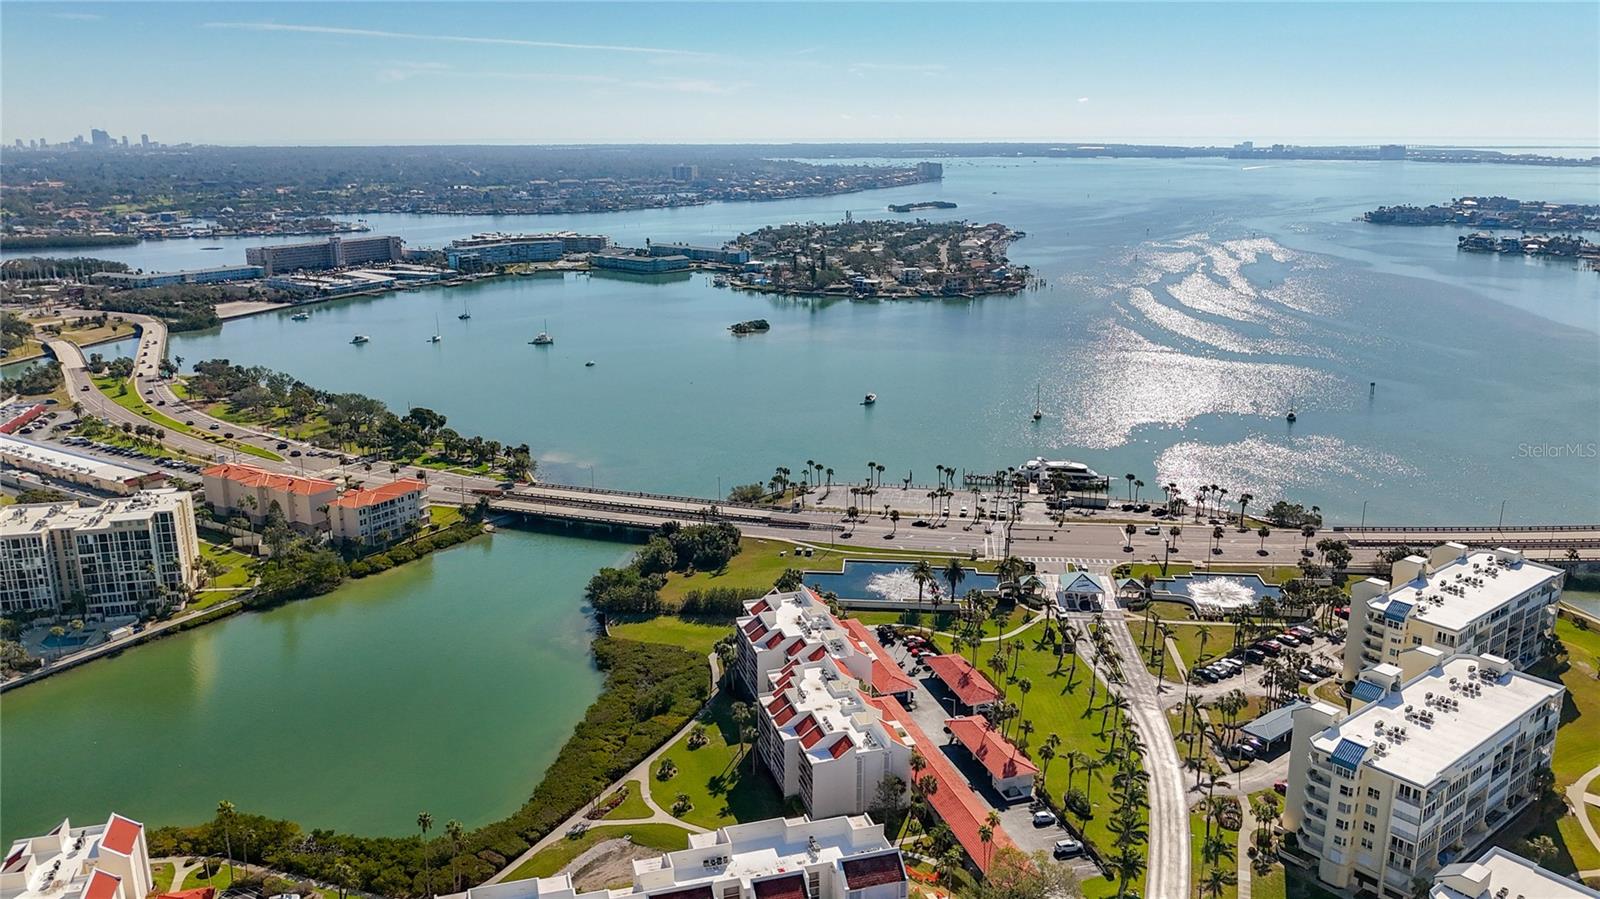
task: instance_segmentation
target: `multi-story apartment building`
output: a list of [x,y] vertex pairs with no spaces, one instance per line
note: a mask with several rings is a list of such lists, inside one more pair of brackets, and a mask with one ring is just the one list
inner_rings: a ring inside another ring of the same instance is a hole
[[1363,672],[1354,689],[1350,714],[1320,701],[1295,710],[1284,818],[1285,829],[1297,832],[1301,849],[1318,859],[1317,875],[1339,889],[1370,890],[1384,899],[1410,899],[1414,878],[1425,878],[1473,851],[1532,799],[1540,770],[1549,766],[1565,688],[1520,672],[1505,658],[1459,654],[1446,657],[1434,647],[1418,646],[1399,654],[1399,664],[1381,664]]
[[475,271],[483,268],[510,264],[561,260],[565,251],[565,243],[561,238],[546,236],[514,236],[507,235],[492,239],[474,238],[455,241],[445,254],[450,268],[465,271]]
[[1474,862],[1452,864],[1440,870],[1426,899],[1600,899],[1600,892],[1572,879],[1566,878],[1540,867],[1531,861],[1499,847],[1493,847]]
[[683,256],[693,261],[735,265],[742,265],[750,260],[750,251],[737,247],[704,247],[678,243],[652,243],[649,250],[651,256]]
[[348,490],[330,505],[330,521],[332,536],[339,539],[365,544],[386,542],[401,538],[415,529],[426,525],[430,519],[429,506],[426,495],[427,485],[419,480],[402,478],[374,488]]
[[0,432],[0,469],[9,468],[33,472],[56,480],[79,485],[106,493],[129,495],[147,487],[158,486],[167,480],[165,473],[144,471],[52,444],[39,443]]
[[1491,654],[1508,659],[1521,670],[1541,657],[1552,628],[1564,578],[1562,570],[1523,559],[1521,552],[1510,549],[1472,551],[1460,543],[1445,543],[1432,550],[1427,558],[1413,555],[1394,564],[1392,572],[1393,583],[1374,578],[1353,585],[1349,636],[1345,644],[1343,678],[1351,682],[1365,668],[1382,663],[1394,664],[1402,651],[1418,645],[1433,646],[1447,653]]
[[138,615],[164,591],[184,591],[195,587],[195,568],[199,555],[192,499],[190,493],[164,487],[109,501],[97,507],[80,507],[73,503],[14,505],[0,510],[0,612],[33,611],[56,608],[81,598],[87,614],[111,617]]
[[236,515],[247,517],[254,525],[263,522],[275,503],[289,524],[302,531],[311,532],[328,528],[330,519],[329,510],[339,497],[339,488],[335,482],[323,479],[281,474],[247,464],[223,463],[204,469],[201,473],[207,501],[219,519]]
[[785,797],[798,797],[811,816],[865,813],[879,803],[880,790],[887,777],[898,777],[901,790],[911,779],[909,764],[914,741],[904,727],[867,702],[857,680],[820,646],[802,659],[797,658],[779,669],[772,692],[762,697],[757,750]]
[[632,886],[578,893],[569,874],[481,886],[440,899],[907,899],[909,881],[899,852],[878,825],[863,817],[839,817],[817,820],[775,818],[722,828],[716,831],[690,835],[688,848],[634,861]]
[[403,261],[404,255],[404,241],[396,236],[374,236],[355,238],[334,236],[322,241],[252,247],[246,249],[246,260],[248,264],[261,267],[265,276],[287,272],[322,270],[379,263]]
[[848,675],[866,684],[874,694],[909,700],[916,686],[887,656],[870,632],[856,620],[834,618],[825,602],[810,589],[802,586],[797,592],[773,593],[746,604],[746,615],[738,618],[735,673],[746,696],[759,698],[772,691],[778,670],[795,658],[817,661],[827,655],[837,660]]
[[659,256],[641,255],[629,250],[617,249],[612,251],[595,253],[591,256],[590,263],[596,269],[620,271],[638,274],[659,274],[690,269],[690,258],[680,255],[671,255]]
[[259,265],[235,265],[209,268],[163,272],[130,273],[116,272],[100,272],[90,276],[91,282],[124,289],[160,287],[181,284],[206,284],[258,279],[264,276],[265,270]]
[[154,889],[144,826],[140,823],[113,813],[104,824],[75,828],[65,819],[47,834],[13,842],[0,867],[0,899],[145,899]]

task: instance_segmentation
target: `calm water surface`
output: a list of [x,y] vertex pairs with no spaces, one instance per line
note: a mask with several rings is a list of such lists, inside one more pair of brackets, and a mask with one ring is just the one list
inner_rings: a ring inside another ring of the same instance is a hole
[[[1506,521],[1600,520],[1600,279],[1568,264],[1457,253],[1454,228],[1378,228],[1352,219],[1381,203],[1434,202],[1473,192],[1600,203],[1593,172],[1530,167],[1310,162],[965,160],[948,162],[943,184],[808,200],[562,217],[372,216],[373,229],[428,246],[477,231],[569,228],[610,233],[623,243],[676,239],[714,243],[765,223],[884,215],[887,202],[947,198],[961,205],[944,215],[1005,222],[1028,232],[1011,256],[1034,267],[1047,286],[1014,298],[867,304],[761,297],[714,289],[703,275],[644,282],[599,276],[525,278],[327,305],[304,324],[275,313],[176,338],[173,351],[190,361],[218,357],[278,367],[322,388],[368,392],[396,406],[425,405],[447,413],[454,428],[533,445],[549,479],[707,494],[815,459],[854,479],[871,459],[889,466],[889,477],[931,481],[935,463],[986,471],[1040,454],[1079,458],[1116,477],[1131,471],[1147,482],[1216,483],[1269,500],[1284,496],[1321,506],[1336,520],[1405,521],[1493,522],[1507,499]],[[150,268],[192,263],[196,249],[170,241],[109,252]],[[726,325],[759,315],[773,322],[770,334],[734,339]],[[526,343],[547,321],[558,342],[542,350]],[[1036,388],[1043,394],[1046,419],[1030,422]],[[445,341],[425,344],[438,316]],[[347,345],[354,332],[373,337],[364,348]],[[857,405],[868,390],[881,398],[870,410]]]
[[260,613],[247,613],[139,648],[4,695],[0,731],[0,823],[5,841],[46,830],[64,817],[98,821],[113,807],[153,824],[188,823],[209,818],[219,800],[228,799],[244,810],[367,834],[408,834],[420,809],[473,826],[508,814],[526,798],[598,691],[602,681],[587,652],[590,634],[581,606],[581,587],[596,568],[618,562],[624,546],[517,532],[502,532],[342,587],[333,594]]

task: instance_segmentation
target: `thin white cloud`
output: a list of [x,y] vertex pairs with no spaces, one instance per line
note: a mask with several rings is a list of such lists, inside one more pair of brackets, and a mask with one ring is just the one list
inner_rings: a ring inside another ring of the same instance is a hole
[[97,21],[105,18],[101,15],[92,13],[72,12],[58,12],[50,14],[53,18],[72,21]]
[[1077,97],[1077,102],[1081,104],[1089,102],[1090,97]]
[[945,71],[947,67],[942,64],[898,63],[858,62],[850,64],[850,68],[854,70],[871,71],[930,73]]
[[460,71],[441,63],[398,63],[377,71],[378,81],[390,82],[403,81],[419,77],[446,77],[470,80],[541,81],[572,83],[605,84],[621,84],[621,79],[600,75],[590,75],[562,72],[474,71]]
[[680,56],[709,56],[703,52],[661,47],[573,43],[510,38],[400,32],[368,29],[258,22],[207,22],[202,27],[263,32],[281,32],[389,39],[506,46]]

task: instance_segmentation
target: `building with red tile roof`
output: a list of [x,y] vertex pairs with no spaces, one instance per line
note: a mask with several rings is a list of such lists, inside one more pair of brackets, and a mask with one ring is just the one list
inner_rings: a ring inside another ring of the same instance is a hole
[[867,701],[882,712],[885,720],[894,721],[909,734],[915,746],[923,747],[922,754],[927,763],[922,774],[935,778],[936,790],[926,798],[928,803],[949,829],[980,871],[987,872],[993,853],[1000,848],[1018,848],[1002,826],[996,826],[988,844],[982,840],[980,830],[988,821],[992,808],[974,792],[967,781],[893,697],[874,697]]
[[973,712],[981,712],[1000,699],[1000,692],[965,658],[956,653],[925,657],[924,662],[961,705]]
[[946,726],[953,736],[988,772],[995,790],[1009,799],[1020,799],[1031,795],[1034,788],[1034,777],[1039,770],[1022,751],[991,726],[989,721],[980,715],[947,719]]
[[66,819],[45,835],[15,841],[0,865],[0,895],[8,899],[59,899],[64,896],[79,899],[144,899],[151,892],[153,880],[143,824],[115,813],[103,824],[75,828]]
[[426,483],[415,479],[401,478],[377,487],[349,490],[337,498],[330,510],[330,527],[335,538],[363,544],[381,543],[398,539],[426,525],[429,520]]
[[265,520],[272,506],[276,504],[289,524],[305,533],[327,529],[329,519],[328,508],[338,497],[338,485],[331,480],[282,474],[252,465],[239,463],[223,463],[204,469],[201,473],[207,501],[219,520],[239,514],[257,525]]

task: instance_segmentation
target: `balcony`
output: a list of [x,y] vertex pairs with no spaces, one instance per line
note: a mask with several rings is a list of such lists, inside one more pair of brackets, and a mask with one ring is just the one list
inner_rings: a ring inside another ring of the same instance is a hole
[[1329,794],[1323,790],[1319,790],[1315,785],[1307,783],[1305,790],[1306,795],[1311,799],[1319,803],[1327,803],[1329,799]]
[[1325,788],[1331,788],[1331,779],[1317,769],[1310,769],[1307,773],[1310,781],[1319,785]]

